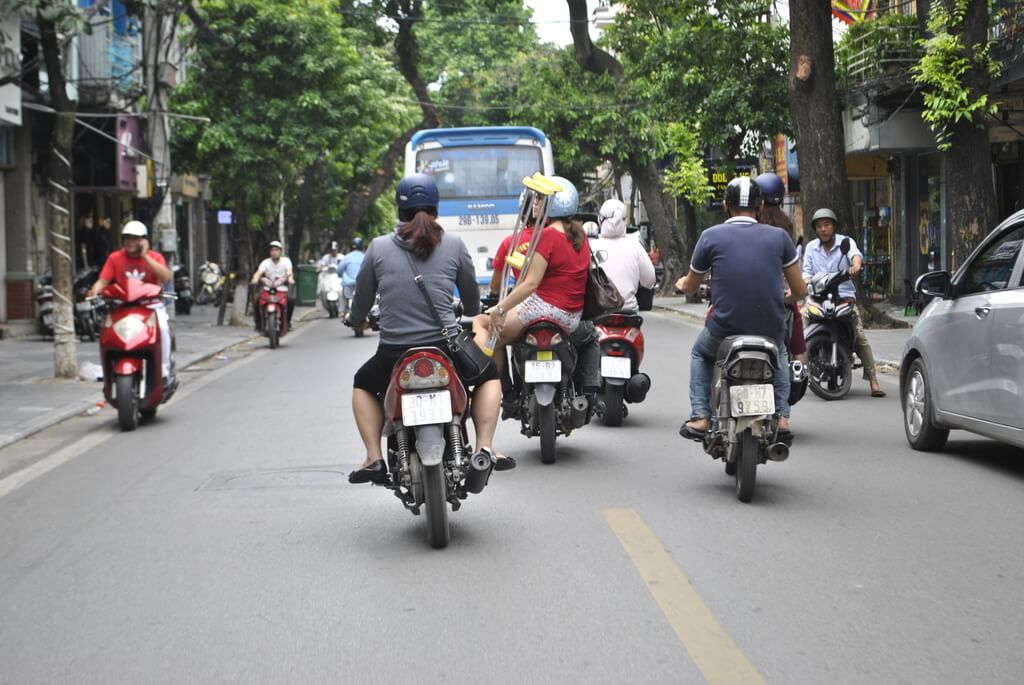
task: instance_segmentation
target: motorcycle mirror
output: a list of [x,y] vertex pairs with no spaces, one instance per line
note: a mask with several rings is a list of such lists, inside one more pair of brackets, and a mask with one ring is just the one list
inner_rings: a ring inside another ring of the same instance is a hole
[[840,245],[841,254],[845,255],[849,253],[850,249],[850,243],[849,238],[844,238]]

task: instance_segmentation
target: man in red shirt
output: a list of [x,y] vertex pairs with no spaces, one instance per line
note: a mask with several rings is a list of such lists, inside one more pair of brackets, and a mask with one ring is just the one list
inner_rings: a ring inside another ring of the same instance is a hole
[[[172,272],[168,267],[164,258],[159,252],[149,250],[148,229],[144,223],[132,220],[122,228],[123,248],[110,254],[105,263],[98,279],[90,289],[88,294],[89,298],[98,295],[109,285],[113,283],[124,285],[128,280],[134,279],[162,286],[170,282],[172,278]],[[149,306],[155,311],[161,338],[162,374],[167,382],[173,382],[171,375],[171,340],[166,309],[163,303],[159,302]]]

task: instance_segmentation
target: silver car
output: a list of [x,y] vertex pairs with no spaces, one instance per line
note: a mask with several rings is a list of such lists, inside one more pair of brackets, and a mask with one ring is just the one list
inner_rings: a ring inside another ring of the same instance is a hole
[[946,272],[933,272],[920,276],[915,287],[920,295],[935,298],[922,313],[905,347],[901,369],[901,392],[906,436],[913,449],[938,450],[945,444],[950,429],[962,429],[1024,448],[1024,249],[1024,211],[1019,211],[1000,224],[979,246],[952,277]]

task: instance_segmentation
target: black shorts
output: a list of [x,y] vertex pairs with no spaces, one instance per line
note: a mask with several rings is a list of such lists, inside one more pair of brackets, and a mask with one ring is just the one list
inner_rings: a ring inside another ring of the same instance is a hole
[[[354,388],[361,389],[382,398],[386,391],[395,365],[402,356],[410,349],[417,347],[437,347],[443,351],[447,349],[446,342],[442,341],[406,346],[394,346],[380,345],[375,353],[356,373],[354,377]],[[498,378],[495,365],[491,364],[482,378],[477,380],[477,385]],[[463,384],[469,387],[464,378],[460,377]]]

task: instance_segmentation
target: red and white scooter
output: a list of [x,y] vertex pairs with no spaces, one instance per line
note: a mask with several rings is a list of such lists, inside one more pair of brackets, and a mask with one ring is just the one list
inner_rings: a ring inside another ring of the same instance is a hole
[[162,371],[161,337],[156,312],[147,305],[162,302],[165,292],[160,286],[138,280],[129,280],[124,287],[118,284],[110,284],[102,292],[110,308],[102,327],[99,341],[104,383],[104,394],[106,401],[117,408],[120,428],[126,432],[137,428],[140,418],[153,418],[159,405],[169,400],[176,388],[176,383],[165,387]]
[[625,403],[639,403],[645,399],[651,384],[650,376],[638,371],[644,355],[645,342],[641,327],[643,320],[638,314],[612,313],[594,321],[598,333],[601,352],[602,397],[604,404],[602,419],[606,426],[618,426],[629,413]]
[[278,347],[280,338],[288,333],[288,285],[285,276],[278,276],[273,279],[266,277],[261,278],[261,288],[257,306],[261,307],[262,334],[268,337],[271,349]]

